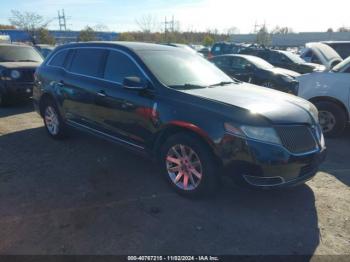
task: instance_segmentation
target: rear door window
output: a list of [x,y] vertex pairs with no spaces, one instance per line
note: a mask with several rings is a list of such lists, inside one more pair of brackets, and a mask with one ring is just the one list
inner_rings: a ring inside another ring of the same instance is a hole
[[129,57],[124,54],[117,51],[110,51],[107,56],[104,74],[104,78],[107,80],[112,81],[118,83],[122,83],[125,77],[138,77],[143,78],[143,76],[141,72],[137,66]]
[[102,49],[92,48],[80,48],[75,51],[75,54],[73,59],[71,63],[70,70],[71,72],[87,76],[97,77],[101,76],[102,67],[101,66],[106,53],[106,51]]

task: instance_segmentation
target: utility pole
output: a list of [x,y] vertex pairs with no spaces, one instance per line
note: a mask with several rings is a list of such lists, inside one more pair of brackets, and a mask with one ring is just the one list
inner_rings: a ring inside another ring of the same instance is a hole
[[167,19],[167,17],[165,17],[164,26],[165,41],[167,38],[167,33],[169,32],[173,32],[171,33],[175,32],[175,22],[176,24],[174,17],[173,15],[172,18],[169,22]]
[[62,11],[58,10],[58,18],[60,31],[64,31],[62,30],[66,31],[67,30],[66,25],[66,18],[64,9],[60,10]]
[[264,20],[264,24],[258,24],[257,21],[255,21],[253,33],[256,33],[254,34],[258,33],[258,32],[262,27],[266,26],[266,22]]

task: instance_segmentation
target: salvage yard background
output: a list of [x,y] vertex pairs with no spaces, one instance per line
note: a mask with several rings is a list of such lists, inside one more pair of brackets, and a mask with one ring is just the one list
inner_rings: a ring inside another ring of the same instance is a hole
[[0,109],[0,254],[179,254],[302,254],[350,254],[350,155],[350,129],[343,137],[327,141],[329,156],[317,176],[305,185],[284,191],[254,191],[237,187],[227,178],[224,182],[221,192],[214,198],[199,200],[187,200],[173,193],[152,163],[119,147],[94,137],[75,132],[69,139],[64,141],[54,141],[47,136],[40,118],[32,109],[31,104]]

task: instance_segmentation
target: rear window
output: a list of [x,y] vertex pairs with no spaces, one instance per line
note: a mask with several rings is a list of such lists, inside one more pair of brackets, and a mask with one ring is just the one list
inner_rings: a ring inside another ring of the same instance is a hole
[[97,77],[101,75],[101,64],[103,57],[104,59],[105,50],[101,49],[87,48],[83,49],[77,49],[75,53],[74,57],[71,63],[70,71],[74,73],[82,74],[83,75]]
[[58,52],[52,59],[49,64],[51,66],[63,67],[64,65],[65,59],[68,52],[67,50],[63,50],[63,51]]

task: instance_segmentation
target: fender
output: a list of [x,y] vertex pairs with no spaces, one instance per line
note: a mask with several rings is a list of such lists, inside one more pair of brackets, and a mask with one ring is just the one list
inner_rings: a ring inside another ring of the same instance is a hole
[[175,120],[176,121],[172,121],[166,124],[165,128],[169,127],[170,126],[174,126],[184,128],[194,132],[195,133],[205,140],[212,148],[215,148],[214,144],[207,133],[204,130],[197,126],[193,124],[188,122]]

